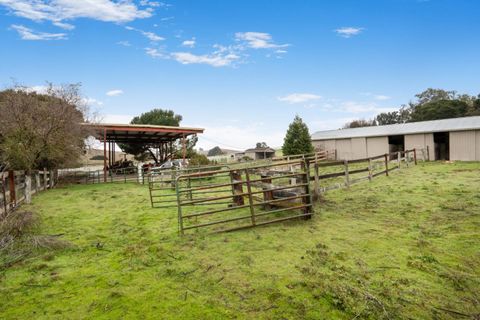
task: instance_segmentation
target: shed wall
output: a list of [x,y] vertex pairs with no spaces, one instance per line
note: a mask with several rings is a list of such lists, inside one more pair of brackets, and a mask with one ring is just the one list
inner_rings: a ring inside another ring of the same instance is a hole
[[335,140],[335,146],[337,154],[337,159],[342,160],[351,160],[352,158],[352,147],[351,139],[339,139]]
[[336,149],[335,148],[335,140],[318,140],[316,141],[312,141],[312,143],[315,149],[322,151],[327,151]]
[[353,138],[351,139],[352,159],[359,159],[366,158],[367,156],[367,149],[366,140],[365,136],[360,138]]
[[[408,150],[414,149],[418,149],[417,154],[418,159],[427,160],[427,156],[426,149],[428,145],[431,153],[430,156],[432,157],[434,156],[434,152],[433,134],[430,133],[426,134],[415,134],[405,135],[405,149]],[[425,153],[422,152],[420,150],[425,148]],[[423,159],[424,153],[425,155],[425,159]]]
[[476,132],[472,130],[468,131],[450,132],[449,136],[449,140],[450,160],[475,161],[476,159]]
[[366,138],[367,151],[367,155],[368,157],[372,157],[387,153],[389,152],[389,150],[388,137],[384,136],[385,137],[372,137]]
[[480,130],[477,130],[476,133],[476,161],[480,161]]

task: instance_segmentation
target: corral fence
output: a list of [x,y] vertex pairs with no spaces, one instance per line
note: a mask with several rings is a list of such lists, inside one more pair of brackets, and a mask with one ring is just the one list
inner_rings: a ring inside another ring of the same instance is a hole
[[309,179],[309,171],[305,161],[299,160],[279,162],[251,167],[210,171],[179,175],[176,179],[176,189],[179,232],[183,234],[188,230],[203,228],[209,228],[216,232],[235,230],[299,218],[310,218],[313,211]]
[[198,173],[202,172],[229,169],[229,167],[225,165],[216,165],[212,166],[193,166],[185,168],[174,168],[166,169],[154,168],[149,171],[147,175],[150,200],[152,208],[163,208],[176,207],[177,203],[176,194],[171,192],[176,190],[176,180],[178,176],[186,174]]
[[363,181],[370,181],[377,176],[384,175],[388,176],[390,172],[411,166],[417,164],[417,152],[420,152],[421,158],[424,162],[426,158],[426,153],[425,149],[412,149],[410,150],[400,151],[367,158],[351,160],[336,161],[321,163],[322,162],[311,161],[309,166],[313,169],[313,173],[310,178],[314,183],[314,193],[316,197],[329,190],[347,187],[355,183]]
[[[313,202],[326,191],[349,186],[360,181],[370,181],[380,175],[388,176],[390,172],[417,164],[417,149],[413,149],[361,159],[337,161],[332,161],[318,155],[300,157],[292,161],[274,161],[269,164],[179,175],[176,180],[176,191],[179,233],[183,235],[186,231],[202,228],[209,228],[213,231],[229,231],[300,218],[309,218],[313,213]],[[173,207],[173,196],[170,192],[170,202],[165,207]],[[425,150],[419,150],[421,157],[425,162]]]
[[[104,173],[103,169],[93,170],[61,169],[63,170],[59,170],[59,175],[58,180],[59,184],[95,184],[104,183]],[[107,174],[106,183],[118,183],[137,182],[143,184],[145,183],[144,174],[145,170],[140,167],[131,167],[110,169],[106,171]]]
[[0,173],[0,214],[6,214],[23,202],[30,203],[32,195],[44,190],[46,190],[54,187],[56,183],[57,177],[56,171],[47,171],[46,169],[42,171],[33,171],[28,174],[24,171],[11,171]]

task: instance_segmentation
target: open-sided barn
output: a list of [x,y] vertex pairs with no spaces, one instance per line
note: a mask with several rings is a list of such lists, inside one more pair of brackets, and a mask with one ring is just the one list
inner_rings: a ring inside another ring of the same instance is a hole
[[480,116],[458,118],[378,126],[322,131],[316,132],[311,136],[315,147],[321,150],[336,150],[337,159],[357,159],[416,148],[429,149],[430,160],[447,160],[480,161]]

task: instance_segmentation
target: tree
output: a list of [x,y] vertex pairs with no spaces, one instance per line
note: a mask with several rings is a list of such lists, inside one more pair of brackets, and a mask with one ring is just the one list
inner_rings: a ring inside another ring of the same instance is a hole
[[308,128],[301,118],[297,114],[291,124],[290,124],[284,139],[284,143],[282,149],[284,155],[305,154],[312,153],[314,150]]
[[80,95],[80,84],[56,86],[49,84],[45,94],[39,94],[24,87],[17,86],[0,92],[0,162],[11,169],[24,170],[41,169],[45,167],[49,169],[71,166],[77,163],[80,156],[84,151],[85,139],[89,133],[85,126],[81,125],[85,120],[87,109],[84,103],[85,99]]
[[[183,147],[181,142],[180,142],[173,145],[173,150],[169,150],[162,148],[159,153],[159,159],[152,150],[152,148],[159,147],[158,145],[146,144],[137,144],[129,143],[119,144],[120,148],[125,152],[134,155],[137,160],[144,161],[150,157],[157,163],[165,161],[168,158],[174,156],[181,157],[183,154]],[[157,125],[178,127],[183,119],[181,115],[175,114],[174,111],[155,108],[149,112],[143,113],[139,116],[134,117],[130,123],[133,124],[140,124]],[[193,137],[186,140],[187,158],[194,153],[193,147],[194,147],[198,139],[197,137]]]
[[207,156],[212,156],[223,155],[224,153],[220,147],[217,146],[209,150]]
[[410,115],[410,122],[433,120],[452,118],[462,117],[466,115],[469,107],[467,103],[463,101],[455,100],[439,100],[426,103],[421,105],[417,105]]
[[343,129],[350,128],[355,128],[372,126],[376,126],[377,124],[375,119],[370,120],[360,119],[358,120],[354,120],[345,124],[343,127]]
[[416,105],[422,105],[430,102],[434,102],[442,100],[452,100],[456,99],[456,91],[448,91],[441,89],[437,89],[429,88],[424,91],[420,93],[415,95],[417,99]]

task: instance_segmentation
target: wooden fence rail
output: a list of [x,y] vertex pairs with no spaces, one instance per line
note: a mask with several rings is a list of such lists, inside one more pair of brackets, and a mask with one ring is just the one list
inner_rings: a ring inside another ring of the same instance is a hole
[[[380,155],[373,157],[351,160],[336,161],[330,162],[311,162],[310,165],[314,169],[310,179],[314,184],[314,199],[318,198],[321,194],[329,190],[336,189],[344,187],[348,187],[353,184],[362,181],[370,181],[377,176],[384,175],[388,176],[391,171],[418,164],[417,152],[421,152],[423,161],[427,160],[425,149],[412,149],[386,154]],[[343,177],[342,180],[331,181],[333,179]],[[361,177],[357,175],[363,173],[369,173]]]
[[11,171],[0,173],[0,215],[4,215],[12,210],[22,203],[30,203],[32,195],[37,193],[54,187],[56,183],[57,175],[56,171],[47,171],[46,169],[42,171],[33,171],[28,174],[24,171]]

